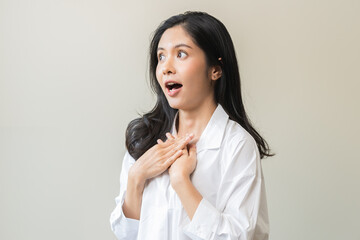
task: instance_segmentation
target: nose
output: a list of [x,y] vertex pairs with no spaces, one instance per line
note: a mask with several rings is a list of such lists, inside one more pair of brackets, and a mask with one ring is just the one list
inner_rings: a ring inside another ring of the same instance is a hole
[[171,59],[172,58],[169,58],[165,60],[162,65],[162,71],[164,75],[169,74],[174,74],[176,72],[175,69],[174,65]]

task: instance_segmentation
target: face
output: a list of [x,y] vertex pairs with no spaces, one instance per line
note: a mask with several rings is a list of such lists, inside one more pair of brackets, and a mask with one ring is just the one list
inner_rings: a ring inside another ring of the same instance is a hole
[[186,110],[195,109],[202,104],[209,101],[213,101],[214,97],[214,82],[211,77],[211,68],[207,68],[205,53],[194,43],[192,39],[181,26],[176,26],[166,30],[159,41],[157,54],[158,60],[158,64],[156,70],[156,74],[157,80],[161,87],[169,103],[172,108]]

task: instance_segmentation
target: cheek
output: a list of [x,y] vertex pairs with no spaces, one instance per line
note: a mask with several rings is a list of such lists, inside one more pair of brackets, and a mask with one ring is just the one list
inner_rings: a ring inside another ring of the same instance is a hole
[[187,69],[186,73],[188,78],[187,78],[191,84],[195,89],[195,85],[196,87],[196,88],[201,86],[203,87],[209,82],[208,79],[205,66],[202,64],[197,64],[199,63],[195,64],[192,64],[187,67]]

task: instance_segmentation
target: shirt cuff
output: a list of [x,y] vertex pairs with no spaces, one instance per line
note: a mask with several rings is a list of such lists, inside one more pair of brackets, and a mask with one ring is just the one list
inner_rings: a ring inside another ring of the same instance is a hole
[[135,239],[137,235],[139,226],[139,220],[128,218],[124,215],[122,208],[125,198],[125,194],[123,194],[123,196],[120,202],[119,201],[111,216],[111,227],[114,233],[118,239]]
[[196,210],[190,223],[186,225],[183,229],[184,233],[193,239],[209,239],[215,234],[217,229],[220,222],[220,214],[218,210],[208,201],[204,197],[200,202]]

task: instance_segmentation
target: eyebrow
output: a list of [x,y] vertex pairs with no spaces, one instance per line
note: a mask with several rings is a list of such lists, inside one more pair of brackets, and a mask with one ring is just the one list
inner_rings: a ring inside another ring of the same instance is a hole
[[[191,49],[193,48],[188,45],[183,43],[182,43],[175,45],[175,47],[173,48],[186,47]],[[164,48],[160,47],[159,48],[158,46],[157,51],[162,50],[166,50]]]

